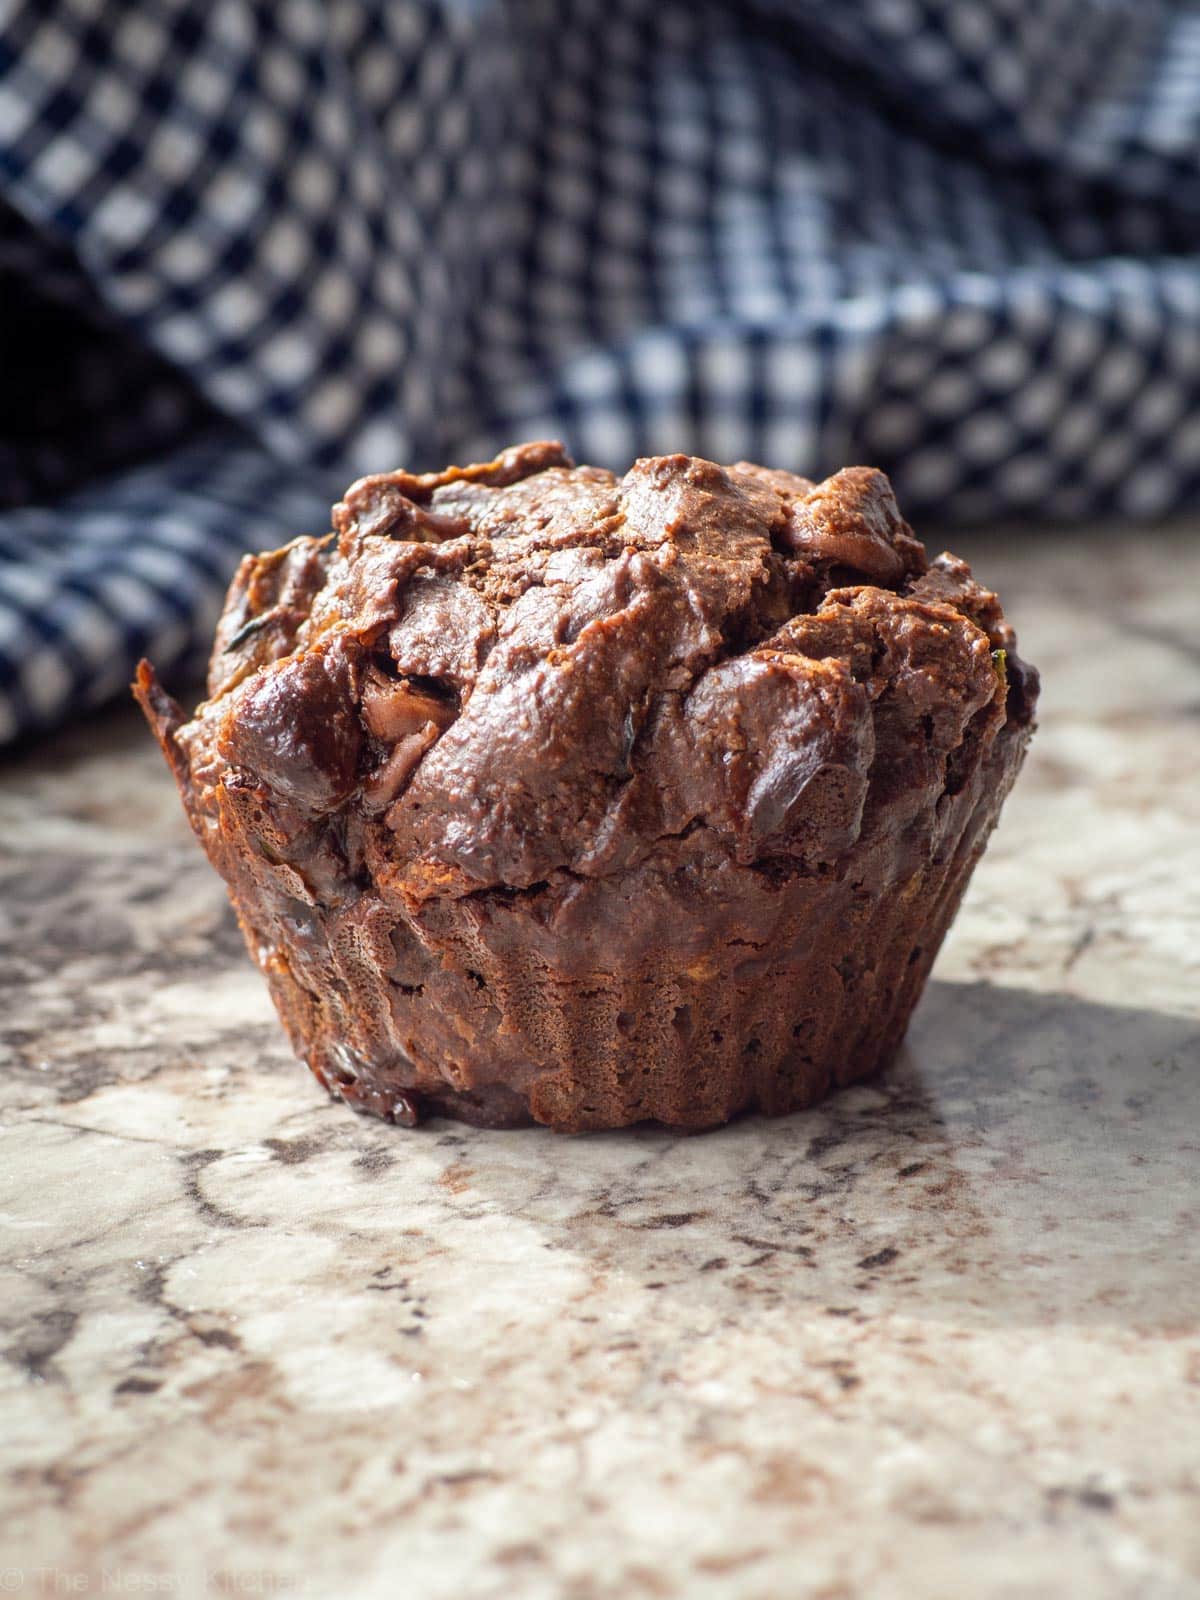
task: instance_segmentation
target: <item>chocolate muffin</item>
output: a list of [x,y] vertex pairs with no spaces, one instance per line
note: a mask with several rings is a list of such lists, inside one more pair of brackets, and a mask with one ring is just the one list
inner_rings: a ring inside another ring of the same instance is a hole
[[994,597],[950,554],[928,564],[880,471],[852,467],[817,485],[790,473],[674,455],[638,461],[625,476],[573,464],[556,443],[511,448],[493,462],[418,476],[399,471],[361,479],[333,510],[334,532],[243,561],[217,631],[206,700],[188,720],[143,663],[134,689],[173,769],[192,825],[228,890],[294,1046],[335,1096],[408,1126],[433,1112],[491,1126],[535,1121],[568,1131],[657,1122],[709,1128],[746,1109],[787,1113],[889,1062],[1027,747],[1038,686]]

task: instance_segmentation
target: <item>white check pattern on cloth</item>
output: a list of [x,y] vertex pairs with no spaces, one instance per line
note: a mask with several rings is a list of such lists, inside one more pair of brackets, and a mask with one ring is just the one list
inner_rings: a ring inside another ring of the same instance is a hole
[[523,436],[561,435],[578,457],[622,467],[636,455],[678,449],[823,473],[853,460],[884,466],[913,520],[1154,513],[1200,500],[1200,5],[1166,0],[422,0],[0,0],[0,283],[8,357],[0,411],[0,741],[38,729],[116,694],[142,651],[166,667],[195,662],[238,554],[327,527],[328,503],[356,472],[479,457]]

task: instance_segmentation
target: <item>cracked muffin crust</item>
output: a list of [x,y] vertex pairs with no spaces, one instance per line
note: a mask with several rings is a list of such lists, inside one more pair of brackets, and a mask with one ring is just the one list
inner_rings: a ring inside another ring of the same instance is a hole
[[640,460],[623,476],[573,464],[556,443],[511,448],[493,462],[418,476],[399,471],[360,479],[333,510],[334,533],[243,561],[216,634],[206,700],[188,720],[143,663],[134,689],[173,769],[192,826],[221,876],[294,1045],[328,1089],[355,1105],[409,1125],[431,1112],[496,1126],[535,1120],[566,1131],[655,1121],[708,1128],[747,1108],[785,1113],[889,1061],[1029,742],[1038,686],[995,599],[949,554],[928,565],[881,472],[853,467],[818,485],[786,472],[677,455]]

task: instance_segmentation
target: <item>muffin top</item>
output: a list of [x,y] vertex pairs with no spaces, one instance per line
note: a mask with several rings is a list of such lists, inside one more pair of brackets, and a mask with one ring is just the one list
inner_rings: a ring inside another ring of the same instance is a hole
[[243,561],[217,632],[206,701],[176,737],[187,750],[192,785],[237,792],[260,822],[264,850],[288,861],[301,838],[410,900],[537,885],[553,875],[602,876],[627,870],[654,857],[825,872],[871,827],[904,828],[916,804],[954,788],[956,754],[966,739],[1028,714],[1034,687],[995,599],[950,555],[928,564],[880,471],[852,467],[817,485],[790,473],[677,455],[640,459],[624,476],[572,463],[557,443],[528,443],[490,462],[421,476],[397,471],[360,479],[333,510],[334,533]]

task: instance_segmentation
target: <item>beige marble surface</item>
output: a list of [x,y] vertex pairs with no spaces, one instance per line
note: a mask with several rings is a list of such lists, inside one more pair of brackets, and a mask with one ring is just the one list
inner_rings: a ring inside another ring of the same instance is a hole
[[130,714],[113,714],[0,765],[0,1467],[0,1594],[144,1593],[595,1600],[1200,1595],[1200,531],[958,541],[998,587],[1045,677],[1044,717],[1031,762],[978,876],[896,1070],[806,1116],[689,1139],[647,1130],[573,1140],[434,1124],[415,1133],[374,1124],[330,1103],[289,1056],[212,875],[190,840],[159,757]]

